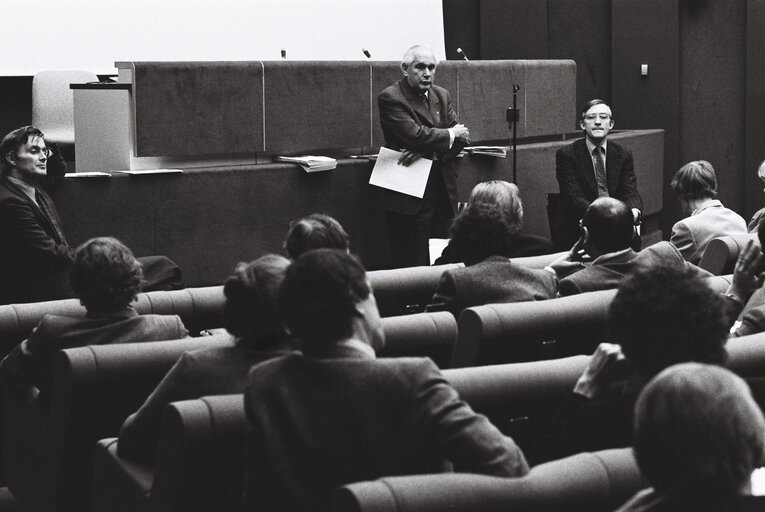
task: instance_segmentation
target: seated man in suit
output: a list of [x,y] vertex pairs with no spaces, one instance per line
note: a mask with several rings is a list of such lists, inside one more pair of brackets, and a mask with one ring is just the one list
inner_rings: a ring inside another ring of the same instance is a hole
[[[606,139],[614,124],[614,118],[610,107],[602,99],[594,99],[587,102],[581,113],[580,125],[585,137],[561,148],[556,154],[556,175],[559,186],[560,196],[555,218],[551,221],[553,242],[557,250],[568,250],[576,241],[579,234],[577,223],[583,216],[590,203],[600,197],[610,197],[623,201],[633,213],[633,219],[636,223],[641,217],[642,200],[637,190],[632,151]],[[639,237],[634,241],[639,250]]]
[[672,245],[667,242],[660,242],[637,253],[630,247],[634,233],[633,214],[624,202],[608,197],[602,197],[593,201],[587,209],[581,222],[580,238],[568,254],[552,263],[547,270],[559,277],[558,290],[562,296],[592,291],[616,288],[624,277],[639,269],[658,263],[675,265],[681,268],[688,266],[700,276],[711,276],[708,272],[686,263],[679,251]]
[[508,249],[518,237],[513,234],[514,228],[507,220],[500,207],[496,204],[478,202],[471,205],[458,216],[453,225],[452,245],[467,266],[445,271],[427,308],[428,311],[451,311],[456,317],[465,308],[482,304],[516,302],[554,298],[556,294],[556,278],[542,269],[531,269],[512,262],[506,255]]
[[249,369],[255,364],[264,360],[286,354],[291,351],[285,336],[277,306],[277,294],[289,262],[286,258],[276,255],[265,255],[248,264],[241,263],[236,267],[235,274],[226,281],[224,288],[226,299],[224,311],[226,330],[237,338],[234,346],[203,349],[185,353],[171,369],[138,411],[127,418],[120,431],[118,450],[121,457],[151,464],[155,458],[163,409],[168,403],[211,395],[240,393],[244,391]]
[[655,377],[640,394],[635,409],[634,453],[641,471],[653,488],[640,491],[617,512],[697,511],[702,512],[765,510],[765,496],[752,496],[752,472],[762,464],[765,453],[765,420],[745,381],[728,370],[719,367],[694,363],[685,363],[668,368]]
[[445,461],[451,461],[455,470],[505,476],[520,476],[529,471],[523,454],[513,442],[461,400],[429,358],[376,359],[374,352],[385,344],[382,324],[363,266],[345,251],[323,249],[307,252],[292,263],[283,282],[279,301],[285,324],[301,353],[260,363],[251,370],[244,398],[249,423],[245,507],[249,510],[329,510],[331,493],[342,484],[385,476],[443,471]]
[[[46,145],[43,133],[37,128],[27,126],[15,130],[6,135],[0,144],[0,241],[0,304],[44,301],[73,297],[66,275],[74,259],[74,250],[67,244],[55,204],[42,188],[61,180],[66,170],[66,164],[60,156]],[[145,282],[144,290],[173,289],[182,288],[181,272],[175,263],[163,256],[142,257]]]
[[727,360],[725,345],[729,328],[723,297],[713,291],[693,269],[658,263],[653,266],[639,269],[623,280],[609,308],[607,325],[613,343],[603,343],[597,348],[585,370],[549,425],[546,443],[542,447],[543,455],[533,460],[550,460],[581,452],[629,446],[631,442],[634,404],[640,391],[646,383],[663,369],[675,364],[692,361],[723,366]]
[[292,223],[283,243],[285,251],[290,259],[295,259],[307,251],[320,248],[331,248],[350,251],[350,239],[348,234],[337,220],[327,214],[313,213]]
[[735,212],[725,207],[717,198],[717,182],[714,169],[710,163],[703,160],[690,162],[682,167],[672,179],[671,186],[677,197],[683,210],[689,216],[679,221],[673,226],[670,242],[675,245],[686,260],[698,264],[708,243],[715,237],[747,233],[747,225],[743,218]]
[[15,348],[0,364],[0,375],[4,383],[13,386],[26,387],[32,385],[38,387],[42,401],[51,388],[51,368],[54,356],[59,350],[89,345],[168,340],[183,338],[189,334],[178,315],[139,315],[131,305],[141,288],[143,273],[141,265],[129,249],[115,238],[92,238],[77,248],[69,274],[72,289],[88,312],[85,316],[63,316],[46,314],[27,339]]

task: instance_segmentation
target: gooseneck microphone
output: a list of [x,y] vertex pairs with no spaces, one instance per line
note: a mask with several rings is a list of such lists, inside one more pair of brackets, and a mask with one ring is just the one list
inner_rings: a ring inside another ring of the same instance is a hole
[[286,59],[286,49],[282,48],[281,51],[281,57],[284,59]]
[[371,59],[371,54],[366,48],[362,48],[362,49],[363,54],[368,58],[366,59]]
[[461,48],[457,48],[456,50],[458,54],[462,55],[462,56],[465,61],[469,61],[468,57],[467,56]]

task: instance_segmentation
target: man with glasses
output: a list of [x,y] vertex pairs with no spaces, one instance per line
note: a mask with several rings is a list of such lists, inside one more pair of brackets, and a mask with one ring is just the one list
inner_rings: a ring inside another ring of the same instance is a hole
[[579,238],[579,228],[578,224],[591,202],[600,197],[611,197],[621,200],[632,210],[634,223],[639,223],[641,217],[642,201],[637,189],[633,160],[631,151],[613,142],[607,142],[607,136],[615,123],[609,106],[602,99],[593,99],[586,104],[581,113],[580,126],[586,136],[558,150],[556,154],[556,176],[559,184],[560,194],[556,212],[552,223],[552,238],[557,250],[569,250]]
[[27,126],[15,130],[6,135],[0,144],[0,241],[0,304],[40,301],[73,296],[68,281],[68,271],[73,261],[75,251],[66,243],[58,214],[51,199],[42,187],[44,182],[51,182],[61,178],[66,171],[66,164],[59,154],[46,145],[43,133],[35,127]]

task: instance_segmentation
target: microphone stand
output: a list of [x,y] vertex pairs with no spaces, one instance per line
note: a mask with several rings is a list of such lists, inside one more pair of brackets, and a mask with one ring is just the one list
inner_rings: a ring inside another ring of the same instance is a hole
[[513,84],[513,108],[507,108],[506,119],[509,124],[509,128],[512,133],[512,155],[513,177],[512,182],[517,185],[517,162],[516,158],[517,148],[517,124],[519,120],[519,111],[517,107],[517,94],[520,89],[519,85]]

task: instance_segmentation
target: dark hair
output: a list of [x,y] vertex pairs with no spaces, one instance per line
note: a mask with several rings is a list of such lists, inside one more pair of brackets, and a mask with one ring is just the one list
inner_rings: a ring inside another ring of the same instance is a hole
[[319,249],[304,253],[291,264],[286,273],[279,296],[279,303],[286,326],[303,351],[318,350],[353,334],[353,317],[361,317],[355,306],[369,297],[371,291],[367,281],[364,268],[358,260],[344,251],[333,249]]
[[142,266],[136,259],[131,250],[114,237],[100,237],[88,240],[77,248],[73,264],[69,273],[69,280],[73,291],[90,314],[102,314],[120,310],[126,307],[135,299],[136,295],[141,289],[143,274]]
[[[601,99],[596,98],[590,100],[586,103],[581,111],[580,116],[580,121],[584,121],[587,111],[594,106],[600,104],[607,105],[610,109],[610,105],[606,101]],[[611,119],[613,120],[613,115],[611,115]]]
[[457,257],[467,265],[472,265],[492,256],[508,256],[512,253],[516,232],[513,226],[508,223],[505,216],[496,204],[480,203],[472,203],[456,217],[451,226],[451,244]]
[[337,220],[327,214],[313,213],[291,224],[283,245],[289,257],[293,259],[310,250],[322,248],[330,248],[348,250],[350,246],[349,236]]
[[281,255],[267,254],[249,263],[239,263],[224,285],[224,294],[226,298],[224,312],[226,329],[233,335],[253,344],[262,344],[283,339],[284,333],[278,306],[278,293],[290,261]]
[[641,471],[656,491],[668,497],[693,497],[706,504],[733,498],[745,489],[754,468],[760,465],[765,449],[765,420],[746,383],[730,371],[719,367],[693,363],[687,363],[674,366],[663,371],[647,384],[637,401],[635,409],[634,451]]
[[678,198],[686,201],[702,199],[713,199],[717,197],[717,182],[715,172],[713,166],[708,161],[702,160],[690,162],[681,167],[674,176],[670,185],[672,189]]
[[16,154],[21,147],[28,142],[30,137],[40,137],[44,138],[44,134],[39,129],[32,126],[24,126],[8,133],[0,143],[0,175],[5,175],[12,169],[12,165],[7,161],[7,156],[11,154]]
[[617,251],[629,248],[634,234],[633,215],[628,206],[620,200],[608,197],[601,197],[592,202],[585,212],[582,223],[588,230],[590,243],[604,253]]
[[619,343],[626,358],[643,377],[648,379],[663,369],[674,364],[692,361],[723,365],[727,359],[725,344],[729,330],[722,300],[698,274],[696,269],[677,264],[671,265],[651,265],[639,270],[623,279],[611,304],[608,316],[609,331],[615,342]]

